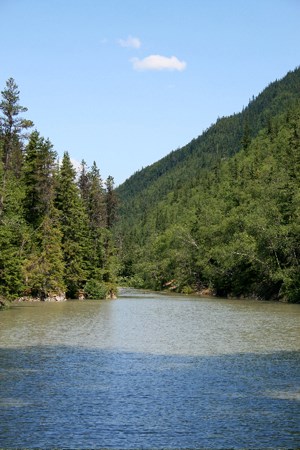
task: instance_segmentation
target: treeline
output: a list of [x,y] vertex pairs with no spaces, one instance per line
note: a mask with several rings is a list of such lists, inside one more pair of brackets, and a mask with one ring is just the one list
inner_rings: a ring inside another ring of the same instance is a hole
[[207,291],[222,296],[252,297],[300,303],[300,69],[296,69],[281,80],[272,83],[240,113],[220,119],[200,136],[181,149],[172,152],[160,161],[134,175],[115,191],[113,177],[108,177],[105,184],[95,163],[89,169],[83,160],[80,173],[76,173],[67,152],[60,162],[50,142],[33,129],[33,123],[21,116],[28,110],[19,104],[19,90],[13,78],[8,80],[2,94],[0,107],[0,299],[27,296],[58,299],[82,297],[99,298],[114,294],[117,282],[150,289],[169,289],[186,293]]
[[82,162],[80,174],[77,174],[71,162],[69,154],[65,152],[60,163],[51,142],[41,136],[38,131],[28,132],[33,126],[32,121],[25,119],[20,115],[28,110],[19,104],[19,91],[14,79],[10,78],[7,82],[0,103],[0,292],[0,296],[7,298],[26,296],[57,299],[82,297],[97,298],[112,295],[115,290],[117,264],[111,230],[115,220],[116,208],[116,198],[114,188],[114,180],[110,176],[104,184],[95,162],[90,169]]
[[255,138],[261,129],[267,128],[274,117],[290,108],[297,105],[300,98],[300,68],[288,73],[283,79],[274,81],[255,98],[251,99],[248,105],[240,112],[227,117],[218,118],[216,122],[200,135],[185,146],[172,152],[157,162],[136,173],[122,184],[117,190],[121,200],[119,210],[121,219],[127,220],[136,214],[140,217],[151,205],[174,190],[201,184],[204,172],[212,170],[221,158],[229,158],[245,147]]
[[124,204],[115,232],[120,245],[123,278],[131,285],[156,289],[170,288],[180,292],[190,292],[207,290],[221,296],[251,297],[296,302],[300,302],[300,90],[300,70],[296,69],[281,80],[271,84],[257,99],[253,99],[242,113],[221,119],[201,136],[182,149],[172,153],[162,160],[136,174],[117,190]]

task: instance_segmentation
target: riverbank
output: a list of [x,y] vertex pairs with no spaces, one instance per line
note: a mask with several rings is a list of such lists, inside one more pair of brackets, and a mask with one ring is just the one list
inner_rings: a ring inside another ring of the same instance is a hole
[[13,300],[12,303],[31,302],[63,302],[67,300],[66,296],[63,294],[59,295],[49,296],[44,298],[29,296],[23,296]]
[[0,310],[6,309],[8,308],[10,303],[9,304],[8,300],[4,299],[5,298],[0,297]]
[[75,300],[84,301],[90,299],[94,300],[113,299],[117,299],[117,293],[111,290],[110,290],[104,298],[89,298],[83,294],[78,296],[78,298],[74,299],[68,299],[65,294],[55,295],[49,296],[44,298],[31,296],[23,296],[10,300],[6,299],[3,297],[0,298],[0,310],[9,308],[11,305],[21,303],[32,303],[45,302],[58,303],[65,302],[68,300]]

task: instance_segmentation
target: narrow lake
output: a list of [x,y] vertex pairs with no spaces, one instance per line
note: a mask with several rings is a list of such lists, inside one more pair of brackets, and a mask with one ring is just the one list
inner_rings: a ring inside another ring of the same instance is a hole
[[20,304],[0,313],[0,448],[63,449],[111,448],[176,449],[300,449],[300,306],[266,302],[213,299],[166,295],[123,289],[118,300],[98,301],[70,301],[63,303],[36,303]]

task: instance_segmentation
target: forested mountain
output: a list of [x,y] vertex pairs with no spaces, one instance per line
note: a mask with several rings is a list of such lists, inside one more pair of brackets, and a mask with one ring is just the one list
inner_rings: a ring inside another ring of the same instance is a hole
[[119,220],[114,234],[119,244],[123,279],[134,285],[158,289],[166,287],[185,292],[198,291],[208,288],[218,295],[249,296],[300,302],[300,86],[300,69],[296,68],[279,81],[272,82],[261,94],[251,100],[241,113],[220,119],[200,136],[181,149],[172,152],[161,160],[135,174],[116,190],[120,199]]
[[138,287],[157,289],[171,289],[181,292],[209,291],[222,296],[240,296],[300,302],[300,68],[271,84],[240,113],[221,118],[201,135],[182,148],[172,152],[161,160],[135,174],[115,191],[112,176],[104,184],[96,164],[89,169],[83,160],[79,176],[74,170],[67,152],[60,163],[50,141],[33,130],[33,122],[21,116],[28,110],[20,105],[18,87],[11,77],[7,82],[0,103],[0,299],[31,296],[43,299],[73,297],[99,298],[114,292],[117,280]]
[[19,105],[19,91],[14,79],[10,78],[1,94],[0,111],[0,297],[11,298],[22,296],[30,296],[42,299],[64,299],[66,295],[73,298],[78,296],[99,297],[113,291],[117,267],[111,230],[114,221],[116,204],[112,176],[107,179],[105,187],[95,162],[89,170],[83,161],[81,172],[78,177],[73,167],[68,153],[65,153],[60,164],[49,140],[41,137],[38,131],[28,132],[33,126],[33,122],[20,116],[28,109]]

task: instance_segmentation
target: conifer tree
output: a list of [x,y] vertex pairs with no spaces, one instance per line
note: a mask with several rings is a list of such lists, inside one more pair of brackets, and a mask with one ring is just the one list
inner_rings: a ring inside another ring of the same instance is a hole
[[29,232],[23,217],[23,213],[22,204],[24,196],[24,190],[20,179],[11,176],[6,181],[5,190],[4,194],[6,199],[0,217],[0,294],[10,297],[18,296],[22,293],[24,286],[23,280],[22,267],[29,239]]
[[[100,284],[104,290],[112,293],[116,290],[115,286],[117,267],[115,253],[111,231],[108,229],[108,225],[112,226],[115,215],[116,202],[115,201],[115,195],[113,191],[113,178],[110,176],[106,184],[108,188],[106,192],[104,188],[100,172],[95,162],[88,172],[85,162],[83,160],[81,172],[78,183],[89,221],[90,252],[89,257],[90,264],[88,289],[91,283]],[[109,210],[110,218],[109,225],[107,215]]]
[[23,173],[25,189],[24,212],[27,222],[36,227],[41,223],[44,217],[49,211],[53,204],[54,194],[55,175],[57,167],[56,162],[56,153],[52,149],[52,145],[49,140],[44,140],[36,130],[31,134],[29,142],[26,148],[26,153]]
[[89,191],[89,211],[90,223],[92,228],[105,228],[106,224],[106,215],[105,192],[99,170],[95,162],[94,162],[89,173],[90,188]]
[[28,255],[24,263],[24,268],[23,268],[26,286],[26,292],[31,295],[40,299],[55,298],[60,300],[64,299],[65,293],[64,273],[65,267],[61,243],[62,235],[60,227],[58,212],[54,207],[53,202],[51,202],[51,206],[49,206],[49,210],[43,218],[41,223],[37,229],[35,235],[35,239],[31,241],[31,251]]
[[56,158],[56,154],[52,149],[51,143],[43,138],[36,131],[31,134],[29,142],[27,146],[23,171],[23,177],[25,197],[23,202],[24,208],[24,216],[28,224],[31,228],[31,237],[26,259],[23,268],[26,288],[26,292],[43,299],[49,297],[57,297],[61,298],[64,294],[65,288],[63,279],[64,275],[64,264],[61,245],[61,235],[58,212],[54,206],[55,192]]
[[23,211],[22,204],[24,196],[24,191],[21,178],[22,158],[22,131],[30,123],[18,118],[18,114],[26,109],[18,105],[18,91],[14,82],[11,78],[6,85],[7,88],[2,92],[2,100],[0,103],[0,109],[3,115],[0,118],[0,228],[0,294],[10,297],[14,297],[20,295],[24,288],[22,268],[26,250],[26,245],[29,238],[27,227],[23,218]]
[[92,269],[91,277],[99,280],[103,280],[103,273],[106,261],[106,253],[105,242],[107,234],[106,225],[106,213],[105,194],[102,181],[99,170],[95,162],[94,162],[88,175],[89,179],[88,213],[91,239],[92,243],[92,254],[91,254],[93,262],[91,267]]
[[246,116],[245,119],[243,129],[243,133],[242,139],[241,141],[242,147],[246,152],[251,142],[251,136],[249,122],[248,116]]
[[80,188],[80,195],[82,199],[87,210],[88,212],[89,194],[90,182],[87,167],[85,160],[81,160],[81,167],[80,174],[78,182],[79,190]]
[[12,171],[15,176],[19,177],[21,173],[22,159],[22,142],[25,136],[23,132],[34,125],[32,121],[19,117],[20,113],[26,112],[28,108],[19,105],[19,92],[18,87],[13,78],[9,78],[6,83],[6,87],[2,92],[1,90],[2,98],[0,105],[0,109],[2,112],[2,116],[0,116],[0,135],[2,143],[2,160],[3,164],[2,191],[0,197],[0,214],[3,207],[4,198],[7,180],[9,176],[9,171]]
[[114,188],[114,178],[111,176],[109,176],[106,181],[106,205],[107,225],[108,229],[111,229],[116,220],[117,214],[116,215],[117,207],[117,197]]
[[89,261],[90,247],[90,241],[88,235],[88,217],[82,200],[79,194],[79,190],[75,182],[75,171],[73,167],[68,153],[66,152],[63,157],[62,164],[59,172],[56,201],[56,206],[60,213],[60,219],[62,235],[62,245],[65,267],[65,281],[67,288],[67,295],[73,298],[77,296],[79,291],[82,289],[88,277],[90,265]]

